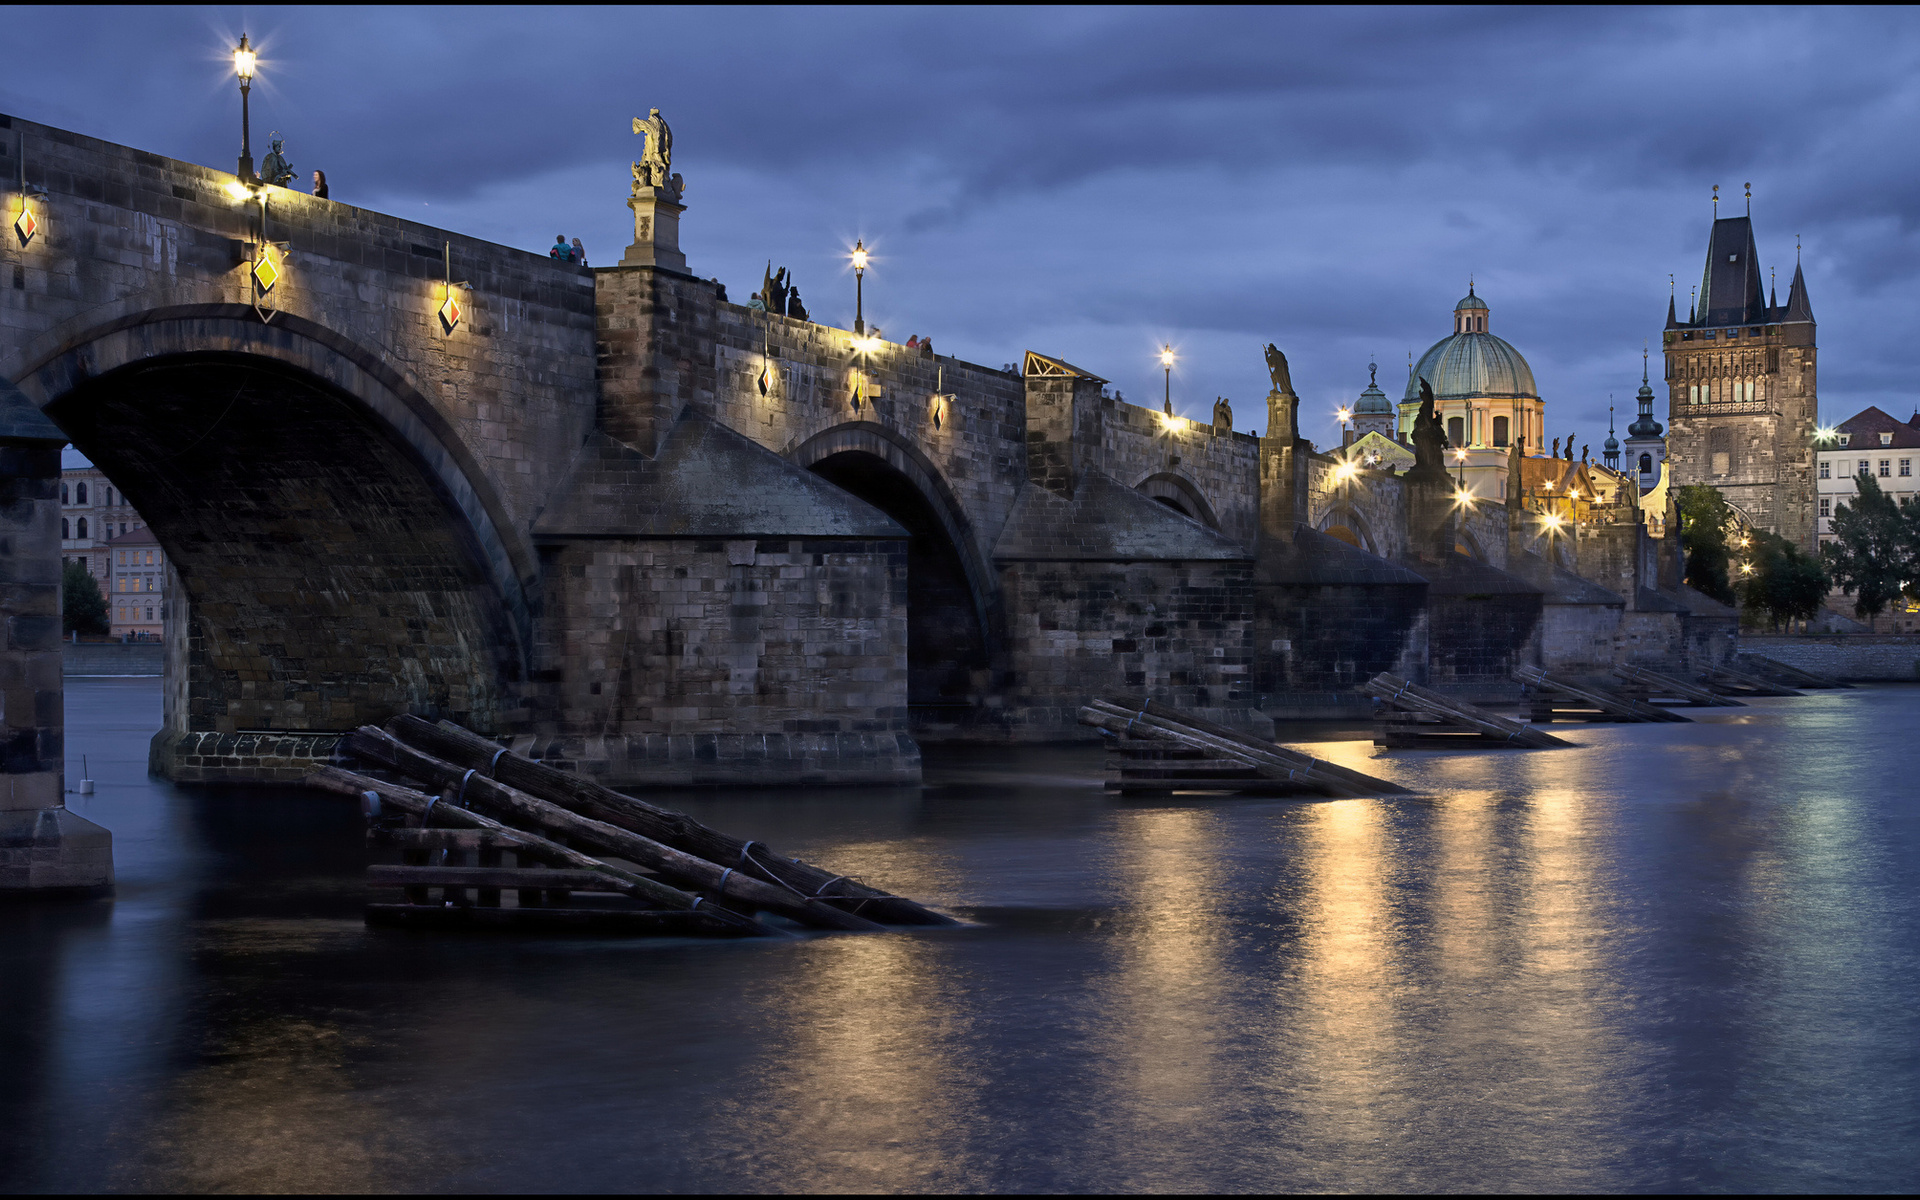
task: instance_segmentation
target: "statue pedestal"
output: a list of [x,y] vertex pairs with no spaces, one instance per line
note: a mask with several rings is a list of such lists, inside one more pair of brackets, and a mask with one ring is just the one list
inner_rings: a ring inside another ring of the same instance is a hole
[[678,245],[678,222],[684,209],[673,192],[653,187],[637,187],[628,202],[635,218],[635,240],[620,260],[620,266],[642,266],[659,267],[684,273],[688,270],[686,260]]

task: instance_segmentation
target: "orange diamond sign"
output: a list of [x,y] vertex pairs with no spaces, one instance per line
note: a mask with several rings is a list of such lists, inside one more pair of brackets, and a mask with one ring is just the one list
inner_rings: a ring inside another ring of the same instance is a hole
[[451,333],[463,316],[461,307],[450,291],[445,301],[437,312],[446,332]]
[[18,236],[22,245],[28,244],[37,231],[37,223],[29,210],[24,203],[22,209],[14,224]]
[[252,270],[252,274],[262,293],[270,293],[283,272],[273,263],[271,254],[264,249]]

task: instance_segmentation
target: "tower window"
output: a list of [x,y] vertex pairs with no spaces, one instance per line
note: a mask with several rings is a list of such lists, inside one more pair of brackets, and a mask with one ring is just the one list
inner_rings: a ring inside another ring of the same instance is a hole
[[1642,453],[1639,457],[1639,472],[1644,475],[1651,474],[1654,470],[1652,458],[1650,453]]
[[1708,437],[1709,469],[1712,474],[1722,476],[1730,474],[1732,470],[1731,433],[1726,427],[1720,427],[1711,430]]

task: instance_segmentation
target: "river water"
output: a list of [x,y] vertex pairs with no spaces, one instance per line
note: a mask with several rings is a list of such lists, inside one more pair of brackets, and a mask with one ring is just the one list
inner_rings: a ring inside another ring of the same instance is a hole
[[843,1191],[1800,1191],[1909,1189],[1920,1169],[1916,775],[1920,688],[1884,685],[1702,713],[1697,724],[1573,728],[1574,751],[1379,754],[1363,739],[1320,744],[1316,752],[1416,785],[1422,796],[1388,800],[1108,799],[1097,748],[930,752],[924,790],[688,795],[670,800],[713,824],[974,918],[962,930],[725,943],[432,936],[364,928],[360,820],[347,803],[299,792],[179,788],[145,776],[146,739],[159,721],[158,680],[71,679],[67,695],[71,780],[85,755],[99,791],[72,807],[113,830],[121,886],[111,904],[1,907],[0,1181],[8,1190]]

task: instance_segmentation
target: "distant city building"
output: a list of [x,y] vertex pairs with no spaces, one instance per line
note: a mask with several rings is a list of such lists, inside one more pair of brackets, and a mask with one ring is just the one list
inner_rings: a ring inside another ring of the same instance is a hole
[[1818,504],[1818,533],[1822,543],[1831,539],[1833,509],[1839,505],[1851,502],[1858,492],[1857,476],[1863,473],[1872,476],[1881,488],[1899,502],[1920,494],[1920,477],[1916,477],[1915,466],[1920,460],[1920,411],[1904,423],[1874,406],[1835,427],[1832,437],[1822,441],[1817,451],[1815,488]]
[[125,497],[84,454],[70,447],[62,451],[61,512],[62,560],[79,562],[98,582],[104,595],[109,591],[108,543],[114,538],[147,526],[143,518],[127,503]]
[[112,635],[159,640],[163,633],[162,606],[167,594],[166,557],[151,529],[142,527],[112,538],[107,547],[110,575],[107,596]]
[[1420,381],[1424,378],[1434,393],[1436,411],[1451,448],[1447,464],[1473,494],[1495,500],[1505,500],[1508,450],[1517,437],[1535,454],[1543,448],[1544,410],[1529,364],[1517,349],[1489,331],[1490,309],[1470,285],[1469,293],[1454,306],[1454,333],[1431,346],[1413,367],[1399,407],[1397,438],[1408,443],[1421,402]]
[[1643,492],[1649,492],[1661,483],[1663,465],[1667,460],[1667,446],[1663,426],[1653,416],[1655,396],[1648,380],[1646,358],[1643,351],[1643,380],[1637,394],[1638,413],[1635,420],[1628,427],[1628,436],[1625,440],[1622,470],[1637,479]]
[[1687,320],[1680,321],[1672,298],[1663,339],[1669,397],[1668,447],[1675,485],[1710,484],[1719,490],[1750,524],[1786,537],[1809,550],[1814,543],[1813,435],[1817,410],[1816,329],[1802,270],[1796,265],[1786,306],[1767,294],[1749,216],[1714,220],[1701,285]]

